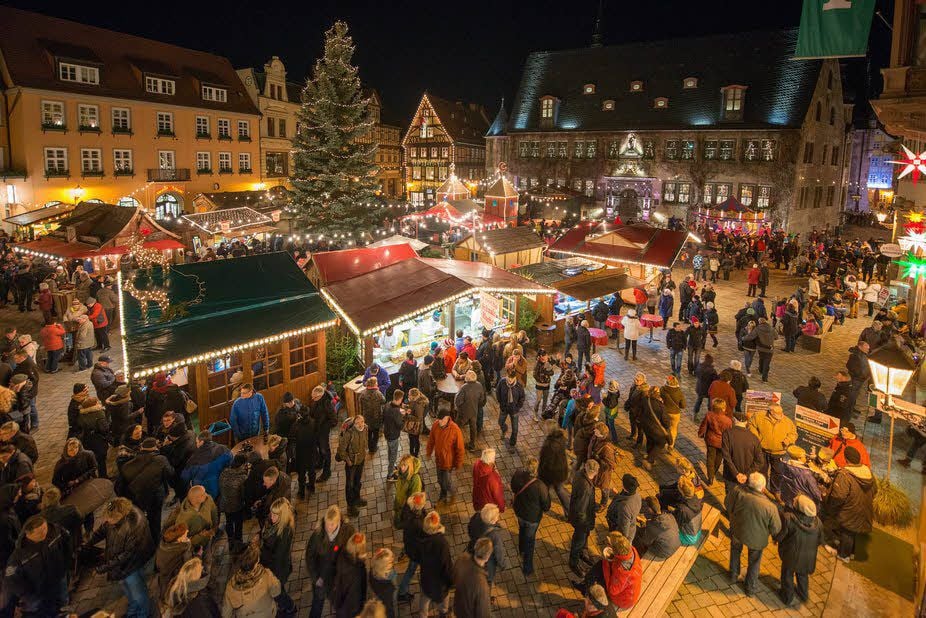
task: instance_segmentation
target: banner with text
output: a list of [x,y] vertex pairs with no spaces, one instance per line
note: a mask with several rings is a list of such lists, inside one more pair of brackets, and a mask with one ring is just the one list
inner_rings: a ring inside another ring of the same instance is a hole
[[875,7],[875,0],[804,0],[795,59],[808,59],[865,56],[867,49],[870,29]]
[[838,434],[840,423],[839,419],[821,412],[796,404],[794,419],[798,435],[798,444],[809,452],[814,446],[818,449],[829,445],[832,438]]

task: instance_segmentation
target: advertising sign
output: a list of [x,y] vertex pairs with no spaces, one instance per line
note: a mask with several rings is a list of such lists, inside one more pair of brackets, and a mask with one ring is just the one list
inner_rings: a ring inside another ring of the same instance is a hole
[[744,411],[747,415],[751,415],[766,412],[771,404],[781,402],[781,392],[765,391],[751,390],[747,390],[743,398],[744,407]]
[[493,329],[497,324],[499,319],[500,299],[489,293],[485,292],[480,292],[480,303],[481,323],[487,329]]
[[794,419],[798,435],[798,444],[809,452],[813,447],[820,448],[829,445],[832,438],[838,434],[840,423],[839,419],[821,412],[796,404]]

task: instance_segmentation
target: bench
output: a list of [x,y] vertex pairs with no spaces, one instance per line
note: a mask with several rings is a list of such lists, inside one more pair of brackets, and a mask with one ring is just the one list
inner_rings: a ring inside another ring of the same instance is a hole
[[816,353],[821,353],[823,346],[823,340],[826,334],[831,333],[836,317],[827,315],[823,319],[823,326],[817,335],[809,335],[801,334],[799,341],[802,347]]
[[647,553],[641,558],[642,570],[642,581],[640,598],[626,616],[634,618],[662,616],[693,566],[703,545],[710,534],[713,534],[719,523],[721,514],[720,510],[705,503],[702,509],[702,535],[697,545],[682,547],[667,559],[651,559]]

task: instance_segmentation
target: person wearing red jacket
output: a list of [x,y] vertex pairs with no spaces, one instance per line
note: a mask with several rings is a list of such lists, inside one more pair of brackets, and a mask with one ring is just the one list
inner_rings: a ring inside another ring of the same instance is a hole
[[439,421],[432,425],[429,435],[426,450],[427,458],[433,455],[438,471],[438,480],[440,488],[439,501],[454,501],[456,492],[454,486],[453,472],[462,467],[465,453],[464,440],[462,432],[457,424],[453,422],[447,410],[441,410]]
[[49,373],[56,373],[58,370],[58,362],[64,350],[64,338],[66,331],[62,325],[54,322],[49,317],[39,334],[40,340],[47,353],[45,370]]
[[639,553],[622,533],[614,531],[607,535],[607,544],[602,553],[602,559],[591,568],[585,578],[584,587],[586,591],[596,584],[601,585],[604,589],[610,602],[618,612],[632,608],[639,599],[642,586],[642,566]]
[[707,485],[712,484],[723,458],[721,449],[724,432],[734,426],[730,408],[724,399],[711,399],[711,409],[702,421],[697,434],[704,439],[707,449]]
[[477,356],[477,349],[473,343],[472,337],[466,336],[464,339],[464,343],[459,352],[466,352],[470,360],[476,360]]
[[[868,452],[864,445],[855,433],[855,425],[851,422],[847,422],[841,427],[838,435],[832,438],[829,447],[834,451],[833,462],[840,468],[846,467],[845,451],[849,446],[854,448],[861,454],[861,464],[871,467],[870,457]],[[905,460],[901,460],[902,465]]]
[[723,399],[727,405],[727,410],[731,415],[737,406],[737,398],[736,393],[731,384],[733,377],[731,369],[724,369],[720,373],[718,378],[711,383],[708,390],[708,396],[711,403],[716,399]]
[[443,345],[444,350],[443,359],[447,374],[451,374],[453,368],[458,356],[457,351],[453,343],[450,339],[446,339]]
[[474,463],[473,470],[473,506],[475,511],[480,511],[485,504],[489,503],[496,504],[502,513],[505,509],[505,499],[502,481],[495,464],[496,458],[496,450],[491,448],[487,448],[482,451],[481,458]]
[[110,344],[107,329],[109,322],[105,311],[101,304],[96,301],[93,297],[87,299],[88,316],[93,327],[96,338],[97,348],[106,351],[110,349]]
[[747,276],[748,290],[746,296],[755,297],[757,292],[757,288],[760,278],[761,272],[757,264],[753,264],[752,268],[748,271]]
[[46,324],[52,320],[52,311],[54,300],[48,284],[42,281],[39,286],[40,290],[37,301],[38,306],[43,315],[44,321]]

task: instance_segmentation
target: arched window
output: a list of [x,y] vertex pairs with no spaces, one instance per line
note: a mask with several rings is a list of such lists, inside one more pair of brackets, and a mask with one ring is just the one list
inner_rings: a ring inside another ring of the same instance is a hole
[[159,220],[167,218],[178,218],[183,212],[183,205],[182,198],[178,195],[171,192],[160,194],[155,202],[155,218]]
[[84,202],[93,203],[97,203],[101,204],[105,202],[104,201],[98,198],[90,198],[92,199],[83,200]]
[[129,196],[123,196],[117,201],[117,205],[123,207],[141,207],[141,203],[133,197]]

